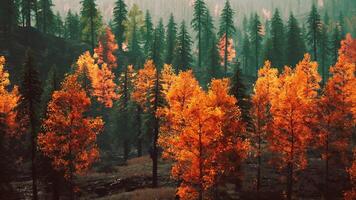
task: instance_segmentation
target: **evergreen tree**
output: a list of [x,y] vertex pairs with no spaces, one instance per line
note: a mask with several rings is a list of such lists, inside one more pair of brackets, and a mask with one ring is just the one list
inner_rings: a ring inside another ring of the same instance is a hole
[[312,8],[307,20],[308,27],[307,34],[307,39],[309,44],[311,45],[310,48],[312,52],[313,58],[316,62],[317,60],[317,55],[319,38],[321,33],[321,21],[320,16],[314,3],[312,6]]
[[193,18],[191,23],[193,27],[193,29],[197,32],[198,46],[198,66],[199,70],[201,68],[202,60],[202,34],[203,30],[204,22],[205,17],[207,8],[205,3],[204,0],[195,0],[194,5],[194,9]]
[[58,11],[54,17],[53,27],[51,33],[59,37],[64,37],[65,29],[63,21],[61,16],[59,12]]
[[135,65],[133,66],[137,67],[141,66],[143,61],[142,60],[143,57],[140,42],[140,36],[139,31],[142,27],[144,22],[143,19],[143,15],[137,4],[134,4],[130,10],[128,14],[128,18],[125,23],[125,36],[128,43],[129,59],[129,63]]
[[253,16],[250,26],[251,24],[250,31],[250,37],[251,45],[253,49],[254,58],[255,62],[255,73],[257,77],[257,72],[259,68],[259,56],[261,48],[262,36],[263,36],[262,31],[262,25],[260,21],[259,17],[256,12],[254,16]]
[[69,10],[66,17],[65,22],[65,38],[72,40],[79,40],[80,38],[80,19],[78,14],[76,12],[74,15],[70,9]]
[[242,53],[242,58],[243,68],[244,74],[249,74],[252,72],[249,69],[250,64],[251,66],[251,56],[250,41],[247,33],[245,32],[244,34],[242,46],[242,50],[241,55]]
[[340,49],[341,45],[341,37],[340,26],[338,25],[337,24],[334,28],[332,35],[331,44],[331,54],[332,64],[335,64],[337,62],[338,56],[338,50]]
[[212,35],[209,41],[210,41],[209,49],[208,50],[208,54],[207,59],[208,57],[208,62],[207,67],[208,65],[207,73],[206,85],[209,83],[210,83],[211,79],[220,77],[222,73],[221,67],[220,56],[218,50],[217,44],[217,40],[215,34],[212,34]]
[[124,35],[125,31],[125,27],[124,23],[127,19],[127,13],[128,13],[127,9],[127,5],[126,5],[124,0],[118,0],[115,2],[114,13],[113,23],[114,27],[114,31],[119,48],[118,47],[119,52],[123,50],[122,47],[123,42],[125,41],[125,37]]
[[152,48],[153,46],[153,35],[154,29],[151,16],[149,10],[147,10],[145,15],[144,26],[143,26],[141,31],[142,33],[144,45],[144,53],[145,59],[151,59],[153,50]]
[[163,21],[161,17],[157,26],[154,31],[153,51],[152,59],[159,70],[162,67],[163,63],[163,58],[165,47],[165,31]]
[[25,62],[21,86],[20,87],[21,99],[19,105],[19,119],[21,122],[21,127],[25,130],[29,130],[31,145],[31,168],[33,199],[38,199],[37,192],[37,132],[39,131],[40,121],[40,115],[41,97],[42,91],[40,79],[39,74],[36,68],[33,56],[29,49],[27,53]]
[[183,21],[180,26],[179,31],[177,38],[177,43],[175,52],[174,61],[175,70],[177,73],[181,70],[184,71],[191,67],[191,66],[193,59],[191,53],[191,49],[192,41],[184,21]]
[[228,47],[229,39],[232,38],[236,31],[234,24],[233,18],[234,16],[234,12],[231,7],[229,0],[226,0],[225,6],[223,10],[222,11],[220,18],[220,25],[219,34],[220,38],[224,37],[224,44],[225,42],[224,48],[225,46],[224,55],[224,59],[223,57],[224,63],[224,70],[225,76],[227,75],[228,55]]
[[81,16],[82,40],[90,44],[93,51],[95,47],[98,35],[102,25],[102,17],[100,13],[97,8],[96,2],[95,1],[97,0],[82,0],[81,2],[82,6],[81,11]]
[[284,47],[285,43],[284,28],[283,22],[280,16],[279,10],[277,9],[276,9],[271,22],[271,36],[270,34],[271,40],[271,57],[267,59],[272,62],[274,66],[278,67],[280,71],[283,69],[285,63],[284,58],[284,54],[285,50]]
[[40,6],[38,14],[39,15],[39,19],[38,28],[40,28],[41,29],[43,33],[48,33],[51,28],[52,28],[51,26],[53,25],[54,15],[52,8],[53,5],[52,0],[39,0],[39,6]]
[[[211,15],[208,9],[207,8],[204,22],[202,38],[202,61],[205,66],[209,66],[210,64],[209,51],[213,42],[214,37],[216,38],[214,31],[215,27],[214,28],[214,23]],[[213,48],[216,48],[216,44],[215,47]]]
[[12,28],[13,27],[17,24],[18,20],[18,9],[17,5],[14,0],[2,0],[0,3],[0,30],[4,30],[5,32],[6,33],[11,32]]
[[287,64],[291,66],[294,66],[302,59],[305,52],[305,46],[300,27],[299,27],[297,19],[296,19],[292,13],[291,14],[288,21],[286,37],[287,42],[286,44]]
[[171,13],[169,21],[167,27],[166,46],[166,50],[165,63],[168,64],[172,64],[173,62],[174,54],[175,48],[176,50],[175,44],[176,46],[177,30],[177,25],[175,22],[173,14]]
[[328,70],[326,69],[329,63],[328,62],[329,52],[330,48],[329,47],[329,40],[328,29],[326,25],[327,24],[322,24],[320,35],[319,43],[320,59],[321,72],[322,84],[324,85],[327,78]]

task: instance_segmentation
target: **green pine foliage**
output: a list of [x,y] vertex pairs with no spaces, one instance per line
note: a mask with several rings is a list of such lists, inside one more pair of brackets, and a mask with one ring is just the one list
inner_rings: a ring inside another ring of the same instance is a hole
[[172,64],[173,62],[174,56],[174,52],[176,48],[177,30],[177,25],[174,19],[173,13],[172,15],[171,13],[167,27],[166,42],[165,64]]
[[193,58],[191,53],[192,51],[192,41],[186,26],[185,22],[183,21],[180,26],[179,31],[177,38],[177,42],[174,59],[174,64],[175,70],[177,73],[182,70],[183,71],[184,71],[190,68],[193,61]]
[[321,31],[322,24],[321,19],[316,6],[313,4],[307,20],[307,40],[309,44],[309,48],[312,53],[313,58],[314,60],[318,60],[318,54],[317,56],[318,50],[318,43],[320,39]]
[[191,24],[193,29],[197,32],[197,36],[196,37],[198,41],[198,68],[200,69],[202,65],[202,37],[204,22],[205,17],[207,10],[206,4],[205,4],[204,0],[195,0],[194,5],[193,20],[192,18]]
[[115,3],[113,20],[113,24],[114,28],[113,28],[116,38],[119,48],[119,52],[123,50],[122,47],[123,42],[124,44],[125,38],[125,34],[124,36],[125,30],[125,25],[124,23],[127,19],[127,13],[128,13],[127,9],[127,5],[126,5],[124,0],[117,0]]
[[81,2],[82,6],[80,14],[81,14],[81,20],[80,18],[81,24],[81,40],[91,45],[91,49],[94,50],[97,40],[97,38],[99,34],[102,27],[102,17],[98,9],[97,10],[96,0],[82,0]]
[[287,26],[286,39],[286,52],[287,64],[290,66],[296,66],[297,63],[302,59],[305,52],[305,45],[304,41],[302,37],[302,32],[300,28],[297,20],[292,13],[290,15]]

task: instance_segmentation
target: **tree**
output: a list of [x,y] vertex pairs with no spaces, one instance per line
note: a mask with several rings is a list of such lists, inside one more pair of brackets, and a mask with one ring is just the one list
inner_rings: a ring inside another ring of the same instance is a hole
[[262,25],[259,19],[259,17],[256,13],[252,19],[251,23],[250,32],[250,39],[252,46],[254,50],[253,50],[255,62],[255,66],[256,72],[257,74],[259,67],[259,55],[261,47],[262,36]]
[[40,6],[38,14],[40,18],[40,19],[38,22],[38,28],[40,28],[41,29],[43,33],[48,33],[51,28],[51,27],[53,24],[54,14],[52,8],[53,5],[52,0],[40,0],[39,3]]
[[223,40],[224,45],[223,46],[224,48],[223,53],[224,51],[223,61],[225,76],[227,75],[227,69],[228,61],[232,62],[229,58],[229,52],[228,50],[230,46],[233,51],[234,49],[232,45],[232,38],[236,31],[234,24],[233,18],[234,16],[234,12],[231,7],[229,0],[226,0],[224,9],[222,11],[220,18],[220,23],[219,36],[224,39]]
[[279,10],[277,9],[276,9],[271,22],[271,30],[270,34],[271,40],[271,55],[270,60],[273,64],[275,66],[280,70],[282,70],[282,68],[285,62],[284,58],[285,48],[285,38],[283,21],[280,16]]
[[[208,9],[207,8],[203,25],[202,42],[202,58],[203,58],[202,62],[207,66],[211,65],[211,61],[209,58],[209,52],[211,48],[215,48],[216,50],[216,35],[214,31],[215,31],[214,22],[212,17]],[[215,41],[213,41],[211,40],[215,40]],[[214,47],[211,46],[214,45]]]
[[308,42],[309,42],[313,57],[314,60],[317,61],[317,55],[319,38],[321,33],[321,27],[322,23],[320,17],[320,16],[317,10],[317,8],[314,3],[308,16],[307,22],[308,26],[307,37]]
[[242,44],[242,53],[241,51],[242,56],[243,70],[244,74],[246,74],[246,75],[250,73],[250,69],[249,71],[248,67],[250,64],[251,56],[250,41],[247,33],[245,31]]
[[166,41],[167,45],[166,46],[165,63],[168,64],[172,64],[174,59],[174,56],[176,48],[177,30],[177,25],[175,22],[173,14],[171,14],[169,20],[167,27],[167,32]]
[[279,86],[271,102],[271,113],[273,117],[273,129],[270,136],[268,137],[269,143],[269,149],[273,152],[277,154],[276,163],[282,168],[287,170],[287,199],[292,199],[293,194],[293,185],[296,171],[305,169],[307,164],[306,151],[313,133],[310,124],[314,124],[316,119],[315,114],[317,93],[321,79],[317,72],[317,62],[311,62],[310,55],[306,54],[303,60],[298,63],[294,71],[287,67],[285,68],[284,72],[279,78]]
[[95,1],[97,0],[82,0],[81,2],[82,6],[81,11],[81,19],[82,36],[81,36],[83,41],[87,42],[91,45],[91,49],[94,50],[96,43],[98,34],[101,28],[102,24],[102,17],[100,13],[97,8],[96,2]]
[[174,59],[174,64],[176,73],[177,73],[181,70],[185,71],[186,69],[190,68],[193,60],[191,53],[191,49],[192,41],[184,21],[180,24],[180,29],[177,38],[177,42]]
[[224,35],[220,38],[219,45],[219,51],[221,62],[222,60],[221,65],[224,65],[224,73],[226,77],[227,75],[227,70],[228,70],[226,61],[227,62],[231,62],[236,56],[236,51],[233,45],[233,43],[234,43],[232,38],[229,38],[226,42],[226,36]]
[[208,57],[207,72],[207,82],[205,83],[209,83],[211,80],[211,79],[220,77],[222,73],[221,66],[220,57],[219,53],[215,34],[213,34],[209,40],[211,44],[209,45],[208,54],[207,59]]
[[201,68],[202,56],[202,34],[205,16],[207,8],[205,3],[204,0],[195,0],[194,3],[194,9],[193,18],[191,22],[191,24],[193,28],[197,33],[198,45],[198,66],[199,70]]
[[[9,154],[13,151],[13,147],[10,147],[7,139],[16,137],[17,135],[16,129],[17,129],[16,119],[17,113],[17,108],[20,97],[17,86],[14,86],[13,89],[9,89],[10,84],[9,73],[4,69],[5,61],[4,57],[0,56],[0,183],[1,185],[10,183],[12,176],[14,167],[13,163],[13,159],[9,158]],[[3,197],[1,193],[0,197]]]
[[251,138],[253,146],[256,151],[257,159],[257,191],[259,191],[261,184],[261,177],[262,155],[263,150],[262,148],[262,144],[267,138],[271,131],[268,127],[272,122],[272,116],[270,111],[271,107],[271,102],[274,94],[278,86],[278,70],[271,67],[271,63],[268,61],[266,61],[263,67],[259,71],[257,80],[255,84],[251,101],[252,106],[250,111],[250,115],[252,122],[253,127],[251,133]]
[[165,31],[162,18],[161,18],[157,26],[154,31],[154,37],[153,46],[152,51],[153,49],[152,55],[152,59],[157,67],[161,68],[163,64],[163,59],[165,47]]
[[348,171],[350,178],[352,187],[351,190],[345,192],[344,195],[344,199],[347,200],[351,200],[356,198],[356,189],[355,191],[356,185],[356,153],[356,149],[354,149],[353,152],[353,161],[351,166],[348,170]]
[[355,40],[348,36],[348,39],[342,42],[342,46],[339,52],[339,58],[337,63],[330,70],[332,76],[331,76],[327,82],[322,96],[320,100],[318,108],[319,120],[318,127],[320,130],[316,141],[317,147],[322,148],[322,157],[325,161],[325,192],[329,191],[328,190],[330,163],[336,163],[342,166],[346,165],[348,162],[348,155],[351,144],[350,143],[352,136],[352,127],[354,126],[355,114],[352,109],[355,109],[355,102],[354,97],[356,93],[353,88],[355,83],[355,67],[356,55],[353,60],[350,58],[348,52],[354,48],[354,56],[356,51],[356,44]]
[[[243,141],[237,133],[241,131],[243,127],[239,120],[239,109],[235,105],[236,99],[228,94],[228,83],[227,79],[219,80],[213,80],[210,88],[207,93],[202,90],[193,76],[192,71],[180,72],[173,82],[166,96],[167,106],[159,110],[159,114],[162,118],[161,137],[159,142],[163,149],[163,156],[170,158],[174,161],[171,173],[175,179],[182,180],[177,192],[181,199],[204,199],[207,191],[217,184],[223,177],[235,174],[241,162],[246,156],[248,144]],[[226,141],[230,141],[232,145],[227,145]]]
[[299,27],[297,19],[295,18],[293,14],[291,14],[288,21],[287,30],[287,34],[286,38],[287,42],[286,50],[287,58],[287,64],[291,66],[295,66],[298,62],[298,61],[302,59],[305,52],[305,46],[300,27]]
[[19,89],[21,96],[19,103],[18,119],[21,121],[21,129],[25,131],[29,131],[31,144],[31,168],[32,184],[33,198],[38,200],[37,191],[37,131],[39,130],[41,98],[42,90],[39,74],[35,66],[34,59],[32,54],[29,49],[27,52],[26,59],[24,65],[22,81],[21,85]]
[[115,55],[117,53],[115,52],[118,48],[118,46],[115,40],[115,37],[111,31],[110,27],[106,27],[104,34],[102,34],[99,38],[98,46],[94,51],[98,59],[98,64],[101,65],[106,62],[108,68],[111,69],[115,69],[117,66],[117,59]]
[[142,58],[142,55],[140,43],[140,38],[139,31],[140,29],[143,25],[143,14],[141,10],[139,8],[137,4],[134,4],[130,10],[128,14],[128,18],[125,23],[126,30],[125,34],[128,45],[129,56],[130,64],[132,64],[136,67],[140,66],[142,61],[140,58]]
[[78,83],[76,75],[68,75],[63,82],[60,90],[55,92],[54,93],[47,109],[47,116],[43,123],[44,131],[39,134],[38,141],[39,147],[42,152],[52,160],[52,165],[59,171],[63,171],[65,177],[69,182],[71,190],[71,199],[74,199],[73,183],[75,175],[83,173],[98,159],[99,153],[96,143],[97,134],[100,133],[103,127],[103,121],[99,118],[93,118],[84,115],[91,103],[85,92]]
[[5,0],[1,2],[0,13],[0,29],[4,30],[5,32],[6,33],[11,32],[13,27],[16,25],[17,25],[18,19],[18,8],[14,0]]
[[132,65],[125,67],[119,78],[119,89],[120,93],[119,94],[120,98],[118,99],[116,112],[118,112],[117,123],[117,129],[121,137],[120,137],[122,141],[123,145],[124,159],[126,160],[128,159],[129,147],[129,137],[132,133],[131,127],[129,127],[133,124],[127,123],[130,121],[130,117],[132,116],[130,113],[130,109],[131,93],[133,89],[134,85],[135,73]]
[[80,18],[78,14],[76,13],[73,14],[71,10],[69,9],[67,13],[67,15],[65,21],[65,38],[72,40],[80,41]]
[[65,29],[64,24],[61,16],[59,12],[58,11],[54,17],[53,23],[53,27],[51,31],[52,34],[58,37],[64,37],[65,33],[64,35]]
[[127,19],[127,5],[126,5],[124,0],[117,0],[115,3],[114,12],[114,16],[113,20],[114,26],[114,30],[117,40],[119,53],[123,51],[123,46],[122,46],[125,40],[125,34],[124,36],[125,30],[125,24],[124,24]]
[[321,24],[321,29],[319,42],[320,60],[321,70],[322,80],[322,84],[324,85],[326,81],[328,75],[327,71],[329,71],[326,69],[328,65],[329,50],[330,50],[329,44],[329,40],[328,29],[327,24]]
[[145,15],[144,26],[142,27],[142,31],[144,46],[144,53],[145,59],[152,59],[153,47],[153,40],[154,30],[151,16],[149,10],[147,10]]
[[333,30],[331,41],[331,46],[330,44],[331,50],[332,64],[335,64],[337,62],[338,56],[338,50],[340,49],[341,43],[341,38],[340,27],[337,25],[336,25]]

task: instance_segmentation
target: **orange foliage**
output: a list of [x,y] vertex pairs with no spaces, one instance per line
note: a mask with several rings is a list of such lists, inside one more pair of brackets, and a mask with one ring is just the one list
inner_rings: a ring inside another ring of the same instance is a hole
[[[315,118],[312,112],[317,100],[317,91],[319,88],[319,83],[321,79],[317,72],[317,62],[310,62],[310,55],[306,54],[303,60],[297,64],[296,69],[292,70],[288,67],[285,68],[285,72],[279,78],[280,84],[271,102],[271,113],[273,117],[273,130],[269,138],[269,148],[278,155],[278,163],[281,168],[288,168],[288,181],[292,181],[294,177],[294,171],[303,169],[307,166],[306,151],[312,135],[312,130],[309,125]],[[293,191],[289,190],[289,195]]]
[[16,124],[15,120],[17,112],[16,113],[16,108],[18,104],[20,97],[17,85],[10,91],[6,89],[10,85],[9,74],[4,68],[5,61],[5,57],[0,57],[0,125],[6,135],[4,136],[16,136]]
[[192,71],[187,72],[181,72],[174,80],[166,96],[167,106],[159,110],[158,115],[162,118],[161,135],[158,143],[164,148],[163,156],[174,160],[172,171],[172,176],[177,179],[182,181],[177,193],[182,199],[195,199],[205,191],[209,190],[217,181],[217,178],[229,175],[236,172],[238,167],[246,156],[248,147],[248,143],[241,139],[238,134],[245,128],[240,120],[240,111],[236,104],[236,99],[228,94],[228,79],[213,80],[208,93],[203,91],[193,76]]
[[101,69],[99,69],[95,75],[95,76],[91,77],[92,79],[92,85],[93,91],[92,95],[96,97],[97,97],[98,102],[102,103],[105,107],[110,108],[113,106],[113,100],[119,99],[119,96],[117,92],[117,86],[114,81],[115,77],[114,73],[107,67],[106,63],[105,63],[101,65]]
[[346,192],[345,191],[344,198],[346,200],[352,200],[356,199],[356,148],[354,148],[353,157],[353,161],[352,165],[348,170],[349,176],[350,174],[351,186],[351,190]]
[[[233,40],[232,38],[228,38],[227,47],[227,61],[230,62],[236,57],[236,51],[233,44]],[[221,60],[222,58],[221,64],[224,65],[225,49],[225,42],[226,44],[225,37],[225,33],[220,39],[218,46],[219,48],[219,53]]]
[[341,46],[339,51],[339,55],[345,57],[345,61],[349,63],[356,63],[356,39],[353,39],[351,35],[352,34],[347,34],[346,37],[346,39],[341,42]]
[[42,152],[47,156],[52,159],[52,163],[55,168],[56,169],[64,172],[66,178],[71,179],[75,174],[79,174],[84,172],[98,159],[99,153],[96,143],[97,134],[103,129],[103,121],[99,118],[94,118],[86,117],[85,113],[88,109],[91,103],[85,92],[78,83],[76,74],[67,76],[62,84],[61,90],[55,91],[49,104],[47,110],[47,116],[43,123],[43,132],[38,135],[38,145]]
[[109,27],[106,27],[105,32],[105,34],[101,35],[99,39],[98,46],[98,47],[94,49],[95,55],[98,59],[98,64],[100,65],[104,63],[106,63],[108,67],[108,68],[112,69],[117,67],[117,59],[115,55],[114,55],[116,50],[118,49],[118,46],[115,40],[115,36],[114,35]]
[[320,119],[319,128],[320,130],[317,145],[325,147],[325,151],[323,153],[323,158],[328,159],[332,156],[333,160],[339,161],[340,158],[344,163],[347,162],[347,156],[348,150],[351,144],[352,129],[355,125],[356,94],[356,90],[355,86],[356,82],[355,75],[355,63],[348,62],[352,58],[347,56],[346,52],[352,52],[348,48],[352,46],[346,46],[350,39],[350,37],[342,42],[342,46],[339,52],[339,57],[337,63],[330,70],[332,77],[329,78],[320,101],[319,113]]

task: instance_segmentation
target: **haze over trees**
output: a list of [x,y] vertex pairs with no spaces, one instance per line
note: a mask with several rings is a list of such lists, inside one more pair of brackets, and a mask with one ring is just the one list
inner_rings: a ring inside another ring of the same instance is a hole
[[[232,0],[221,1],[209,0],[193,0],[178,4],[172,0],[170,6],[181,5],[175,10],[169,10],[167,3],[127,0],[104,1],[82,0],[78,6],[59,12],[59,6],[73,5],[68,1],[35,0],[0,1],[0,198],[7,199],[25,197],[35,199],[90,198],[134,191],[149,199],[147,188],[151,188],[157,200],[164,192],[159,191],[169,188],[170,199],[207,199],[254,198],[297,199],[302,198],[317,199],[322,198],[355,199],[355,166],[356,62],[355,15],[347,8],[355,9],[356,2],[345,0],[336,6],[333,0],[315,1],[311,2],[275,0],[272,8],[263,2]],[[177,10],[186,8],[183,14]],[[109,2],[111,6],[102,6]]]

